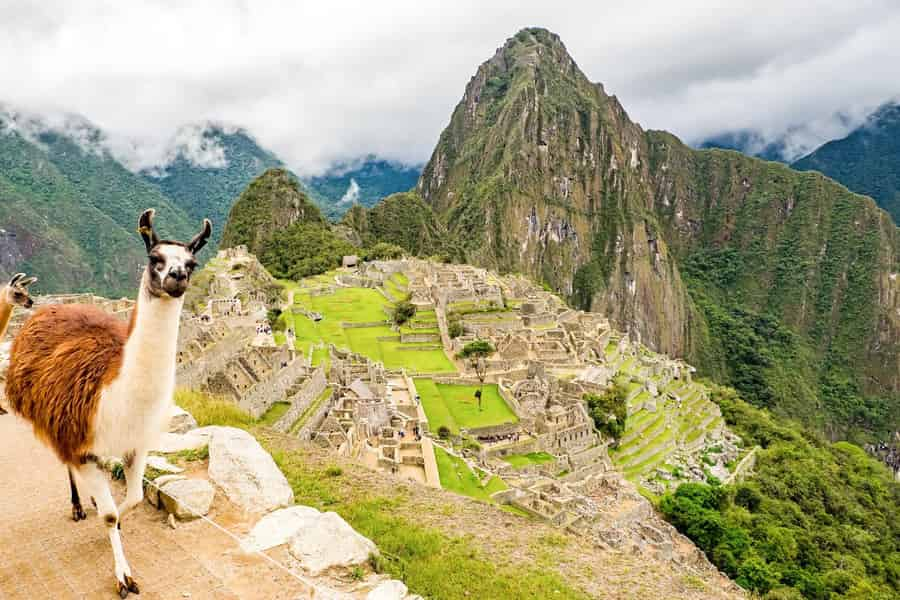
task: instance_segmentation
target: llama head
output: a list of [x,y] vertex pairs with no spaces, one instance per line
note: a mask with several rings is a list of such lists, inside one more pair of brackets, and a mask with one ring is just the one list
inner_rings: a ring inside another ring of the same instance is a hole
[[21,306],[25,308],[31,308],[34,304],[27,288],[38,280],[36,277],[28,277],[23,273],[18,273],[12,277],[7,285],[2,288],[3,300],[8,304]]
[[138,230],[144,241],[148,256],[148,263],[144,277],[145,286],[151,295],[158,298],[180,298],[186,291],[192,274],[197,265],[195,254],[205,246],[212,232],[210,219],[204,219],[200,232],[188,243],[159,239],[153,227],[154,209],[148,209],[140,217]]

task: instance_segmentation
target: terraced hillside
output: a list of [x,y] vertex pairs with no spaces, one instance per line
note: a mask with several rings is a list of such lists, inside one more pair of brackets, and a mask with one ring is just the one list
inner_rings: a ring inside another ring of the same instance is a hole
[[311,356],[314,364],[319,364],[327,355],[327,344],[353,351],[375,361],[381,362],[389,369],[405,369],[411,373],[454,373],[456,369],[441,347],[434,310],[423,310],[401,328],[395,328],[390,321],[393,305],[404,298],[407,280],[399,272],[377,287],[363,287],[363,280],[357,286],[337,283],[338,272],[330,272],[296,282],[285,282],[294,303],[281,315],[278,329],[293,332],[296,348]]

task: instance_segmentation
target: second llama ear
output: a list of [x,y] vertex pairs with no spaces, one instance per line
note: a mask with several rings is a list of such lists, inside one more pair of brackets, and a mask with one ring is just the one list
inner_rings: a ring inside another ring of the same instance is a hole
[[145,210],[140,216],[138,230],[145,244],[146,249],[148,253],[160,241],[153,227],[153,219],[155,212],[153,208]]
[[187,246],[191,253],[195,254],[205,246],[212,232],[212,227],[210,219],[204,219],[201,230],[191,241]]

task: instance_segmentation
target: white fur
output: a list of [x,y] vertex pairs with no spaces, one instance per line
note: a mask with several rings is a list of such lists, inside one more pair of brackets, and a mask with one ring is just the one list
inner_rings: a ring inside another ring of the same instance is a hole
[[95,436],[94,453],[101,456],[122,456],[129,451],[146,452],[158,441],[169,413],[175,386],[175,368],[179,320],[184,298],[154,297],[147,293],[146,272],[141,288],[134,328],[125,345],[122,366],[118,377],[102,392],[95,424]]

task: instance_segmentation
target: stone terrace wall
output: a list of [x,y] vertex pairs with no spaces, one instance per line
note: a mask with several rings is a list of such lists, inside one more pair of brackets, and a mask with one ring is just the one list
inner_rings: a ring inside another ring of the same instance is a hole
[[240,406],[255,418],[259,418],[277,401],[283,400],[287,391],[298,379],[304,375],[307,368],[305,362],[301,356],[293,360],[288,366],[275,372],[273,376],[254,385],[244,397],[239,402]]
[[291,407],[279,421],[275,423],[273,427],[277,430],[283,433],[287,433],[291,427],[308,407],[315,401],[324,390],[327,384],[323,365],[316,368],[308,379],[304,381],[299,391],[290,398],[291,403]]

